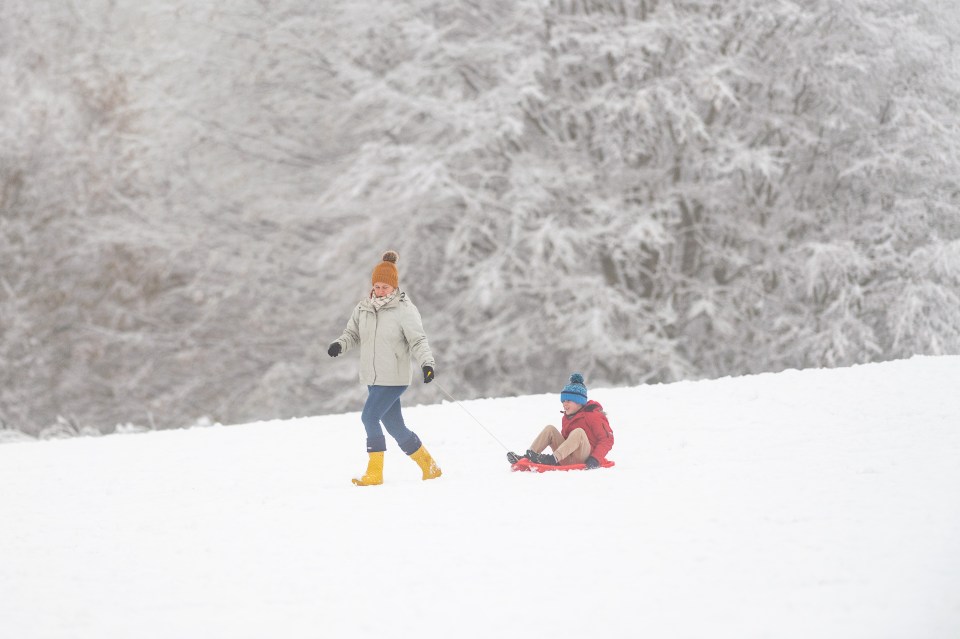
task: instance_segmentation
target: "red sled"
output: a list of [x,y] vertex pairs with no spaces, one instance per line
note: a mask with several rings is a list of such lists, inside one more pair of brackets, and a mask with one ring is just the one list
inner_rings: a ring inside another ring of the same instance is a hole
[[[576,464],[556,466],[534,463],[526,458],[521,458],[515,463],[511,465],[511,470],[515,472],[538,472],[561,471],[586,470],[586,464]],[[605,460],[600,463],[599,468],[610,468],[616,464],[610,460]]]

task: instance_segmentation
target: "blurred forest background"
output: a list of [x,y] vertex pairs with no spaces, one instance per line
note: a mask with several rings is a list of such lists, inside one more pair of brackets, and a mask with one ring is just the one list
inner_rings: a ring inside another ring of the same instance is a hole
[[[419,307],[436,356],[438,380],[459,399],[559,391],[571,371],[582,370],[591,388],[868,362],[924,354],[960,354],[960,6],[946,0],[396,0],[238,0],[197,3],[184,0],[3,1],[0,13],[0,420],[3,428],[38,434],[113,431],[120,423],[152,428],[185,427],[204,417],[224,423],[358,410],[367,391],[358,383],[355,353],[333,361],[324,352],[369,286],[369,273],[386,248],[400,252],[401,284]],[[416,382],[404,397],[407,404],[440,402],[439,389]]]

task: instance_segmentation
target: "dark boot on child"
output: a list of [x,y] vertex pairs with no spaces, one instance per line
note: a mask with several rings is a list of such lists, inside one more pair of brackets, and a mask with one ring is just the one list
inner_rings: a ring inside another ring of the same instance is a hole
[[539,453],[537,457],[536,463],[543,465],[558,466],[559,464],[554,454]]
[[525,455],[519,455],[513,452],[508,452],[507,455],[508,462],[511,464],[515,464],[522,459],[526,459],[528,457]]

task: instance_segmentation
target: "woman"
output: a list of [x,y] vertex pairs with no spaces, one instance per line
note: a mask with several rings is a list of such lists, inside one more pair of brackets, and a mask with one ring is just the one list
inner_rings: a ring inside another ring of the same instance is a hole
[[424,480],[440,477],[442,473],[415,433],[406,427],[401,411],[400,397],[411,382],[410,360],[414,359],[422,370],[424,383],[433,381],[435,362],[426,337],[419,312],[407,295],[399,289],[396,251],[387,251],[372,273],[372,290],[368,298],[361,301],[354,310],[341,336],[329,346],[328,355],[335,357],[359,345],[360,351],[360,381],[368,386],[368,396],[361,415],[367,436],[368,467],[364,475],[351,481],[358,487],[383,484],[383,467],[386,442],[381,423],[403,451],[421,467]]
[[[508,451],[507,459],[512,465],[522,458],[528,458],[531,462],[557,466],[584,464],[590,469],[599,467],[611,449],[614,441],[612,430],[600,404],[588,398],[583,376],[575,372],[561,392],[560,398],[563,408],[562,431],[551,425],[546,426],[536,438],[523,456]],[[548,445],[553,454],[542,454]]]

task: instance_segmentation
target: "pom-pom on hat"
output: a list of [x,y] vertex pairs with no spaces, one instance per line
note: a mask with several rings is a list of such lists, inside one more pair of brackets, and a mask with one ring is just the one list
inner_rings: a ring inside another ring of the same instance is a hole
[[582,405],[586,404],[588,400],[587,393],[587,389],[584,383],[584,379],[581,373],[575,372],[570,377],[570,382],[562,389],[560,398],[561,402],[566,401],[572,401],[578,404]]
[[387,284],[395,288],[399,288],[399,279],[398,270],[396,264],[400,255],[395,251],[386,251],[382,257],[382,261],[372,270],[371,284],[375,284],[379,282]]

